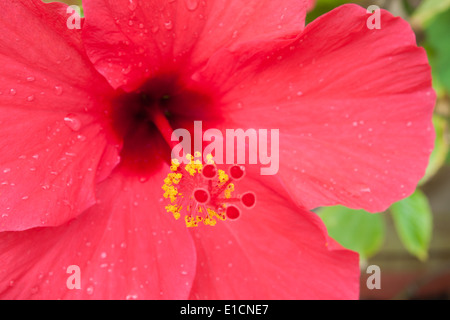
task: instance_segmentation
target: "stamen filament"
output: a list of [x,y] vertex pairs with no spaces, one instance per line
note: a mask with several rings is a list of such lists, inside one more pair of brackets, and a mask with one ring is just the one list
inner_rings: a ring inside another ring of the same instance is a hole
[[159,107],[158,105],[154,104],[155,105],[150,105],[147,109],[147,113],[150,119],[155,125],[171,149],[173,149],[177,143],[176,141],[172,141],[171,138],[173,131],[172,127],[170,126],[169,122],[164,113]]

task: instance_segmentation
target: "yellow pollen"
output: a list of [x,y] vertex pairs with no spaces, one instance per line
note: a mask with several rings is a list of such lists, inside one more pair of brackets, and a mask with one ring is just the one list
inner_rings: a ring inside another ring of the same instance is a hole
[[[215,181],[206,180],[201,173],[204,166],[201,161],[201,154],[197,152],[193,155],[187,155],[186,158],[189,162],[182,169],[180,162],[176,159],[172,160],[170,168],[171,171],[164,180],[162,188],[164,191],[164,198],[169,199],[171,203],[164,207],[167,212],[172,214],[177,221],[183,215],[187,227],[196,227],[202,222],[204,225],[215,226],[218,220],[222,221],[226,221],[225,210],[227,206],[220,201],[226,199],[230,199],[234,190],[234,184],[229,182],[229,176],[222,170],[217,170],[217,175]],[[208,191],[211,198],[209,203],[201,203],[196,200],[194,196],[194,192],[198,187]],[[214,165],[213,156],[208,154],[206,164]],[[220,193],[213,193],[218,190]]]

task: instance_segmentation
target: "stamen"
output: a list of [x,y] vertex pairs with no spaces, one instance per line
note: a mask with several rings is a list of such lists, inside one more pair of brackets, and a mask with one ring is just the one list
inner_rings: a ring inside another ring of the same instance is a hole
[[218,220],[223,221],[227,219],[234,220],[238,219],[242,212],[236,204],[241,204],[247,209],[255,207],[256,199],[254,192],[247,192],[241,195],[233,196],[235,189],[235,182],[243,178],[245,171],[243,166],[235,165],[230,168],[229,175],[224,171],[217,168],[211,155],[207,155],[207,163],[203,164],[200,160],[202,155],[197,151],[194,155],[187,155],[189,163],[182,167],[176,159],[172,160],[171,171],[166,178],[162,187],[164,191],[164,197],[171,202],[164,208],[178,220],[183,215],[187,227],[197,227],[201,221],[204,225],[215,226]]
[[173,131],[165,114],[159,107],[159,106],[154,104],[147,107],[147,114],[152,122],[158,129],[161,134],[168,145],[172,148],[176,145],[176,142],[171,140],[172,133]]

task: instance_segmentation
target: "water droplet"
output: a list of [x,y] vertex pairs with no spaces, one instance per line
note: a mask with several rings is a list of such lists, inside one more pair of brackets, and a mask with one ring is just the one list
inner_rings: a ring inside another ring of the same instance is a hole
[[55,86],[55,94],[59,96],[63,94],[63,87],[61,86]]
[[81,127],[81,122],[77,116],[72,114],[68,114],[64,119],[65,123],[68,127],[74,131],[79,131]]
[[9,95],[15,96],[17,92],[14,88],[11,88],[9,92],[11,94]]
[[136,10],[137,6],[137,3],[133,0],[129,0],[129,3],[128,8],[132,11]]
[[92,295],[94,290],[93,286],[88,286],[86,290],[87,294]]
[[29,77],[28,77],[25,79],[29,82],[31,82],[35,81],[35,77],[31,76]]
[[170,21],[164,23],[166,29],[168,30],[172,30],[173,26],[172,22]]
[[139,181],[142,183],[144,183],[148,181],[149,179],[149,177],[145,176],[143,176],[139,178]]
[[124,68],[121,70],[124,75],[129,74],[131,72],[132,66],[130,65],[129,64],[127,68]]
[[197,9],[198,5],[198,0],[185,0],[185,2],[187,9],[191,11],[195,11]]
[[27,101],[30,102],[34,101],[35,99],[34,95],[31,95],[27,97]]
[[297,96],[302,96],[303,94],[303,92],[302,91],[298,91],[297,94]]

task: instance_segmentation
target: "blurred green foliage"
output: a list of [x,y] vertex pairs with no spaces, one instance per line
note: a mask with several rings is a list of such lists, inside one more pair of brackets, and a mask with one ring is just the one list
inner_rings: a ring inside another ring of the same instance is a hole
[[391,206],[390,210],[399,236],[406,249],[412,254],[421,260],[426,260],[428,253],[428,248],[431,240],[432,228],[432,213],[426,196],[418,188],[413,195],[396,203]]
[[341,206],[336,206],[332,207],[327,207],[320,210],[319,215],[326,223],[329,235],[343,246],[359,253],[361,258],[365,260],[378,252],[383,243],[385,235],[385,224],[384,217],[380,214],[372,214],[362,210],[354,210]]

